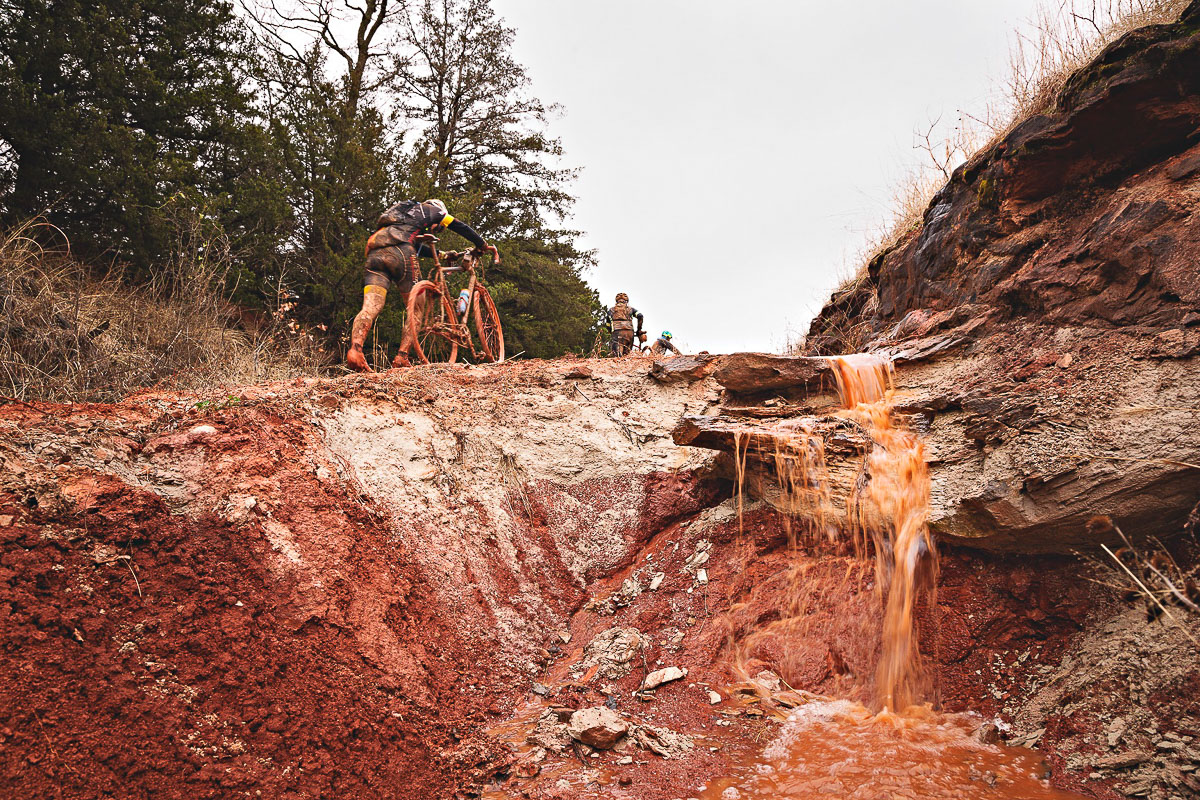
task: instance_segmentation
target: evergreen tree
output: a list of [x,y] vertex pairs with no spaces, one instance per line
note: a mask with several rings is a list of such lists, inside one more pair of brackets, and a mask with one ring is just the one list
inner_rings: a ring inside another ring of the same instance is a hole
[[[233,214],[247,231],[276,223],[252,218],[271,205],[238,210],[230,205],[261,177],[244,157],[254,149],[246,96],[239,78],[244,55],[242,34],[229,3],[209,0],[0,0],[0,140],[6,145],[8,186],[0,204],[8,221],[43,214],[67,233],[76,250],[90,255],[105,252],[144,268],[167,247],[168,232],[161,208],[180,192],[209,209]],[[257,155],[261,167],[265,143],[259,137]]]
[[[379,213],[387,206],[397,181],[399,134],[387,124],[378,102],[379,89],[393,75],[386,54],[394,45],[396,20],[401,6],[389,0],[366,0],[361,4],[335,4],[326,0],[297,0],[290,4],[266,3],[249,9],[261,55],[257,76],[262,89],[260,105],[280,155],[288,202],[295,211],[294,229],[280,245],[287,281],[302,293],[304,310],[313,322],[332,323],[333,330],[343,330],[359,308],[364,244]],[[390,315],[378,331],[399,341],[399,320]]]
[[[379,212],[396,199],[441,197],[463,218],[500,245],[505,262],[486,273],[505,326],[509,352],[546,357],[589,348],[601,306],[581,275],[593,258],[575,245],[578,234],[563,227],[574,171],[560,168],[561,144],[544,132],[553,109],[529,94],[529,78],[510,53],[515,32],[495,16],[487,0],[264,0],[243,19],[223,0],[0,0],[0,223],[44,215],[64,231],[79,256],[132,264],[131,278],[140,279],[169,259],[182,220],[228,238],[238,262],[236,301],[259,305],[280,289],[299,291],[309,320],[343,335],[361,300],[362,249]],[[394,347],[400,339],[403,310],[394,302],[374,328],[382,343]]]

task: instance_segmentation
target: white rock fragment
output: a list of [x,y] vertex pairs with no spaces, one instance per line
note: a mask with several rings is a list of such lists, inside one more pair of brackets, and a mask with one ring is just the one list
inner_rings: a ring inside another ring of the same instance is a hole
[[708,584],[709,580],[706,569],[698,569],[696,573],[696,580],[699,585],[703,586]]
[[581,661],[570,668],[571,675],[585,674],[591,667],[598,665],[597,677],[601,679],[614,680],[622,678],[632,670],[634,658],[644,645],[643,636],[635,628],[622,628],[614,627],[600,633],[586,646]]
[[753,682],[757,684],[768,692],[773,694],[782,691],[782,682],[778,675],[769,670],[762,670],[753,678]]
[[635,577],[631,577],[623,581],[620,590],[612,595],[612,601],[615,607],[623,607],[632,604],[642,592],[642,588],[639,581]]
[[667,759],[683,757],[694,748],[694,743],[691,737],[665,728],[658,728],[646,725],[634,726],[630,733],[630,737],[641,747]]
[[199,425],[192,428],[189,432],[191,435],[198,436],[211,435],[217,433],[217,429],[211,425]]
[[660,588],[665,578],[665,574],[661,572],[657,572],[652,575],[648,590],[656,591]]
[[711,690],[707,692],[709,701],[711,705],[715,705],[719,704],[722,700],[721,696],[718,692]]
[[687,669],[672,666],[650,672],[644,680],[641,687],[642,690],[652,690],[666,683],[684,678],[688,673]]
[[708,562],[713,545],[711,541],[707,540],[701,540],[697,545],[696,551],[688,558],[683,567],[684,571],[694,573],[702,566]]

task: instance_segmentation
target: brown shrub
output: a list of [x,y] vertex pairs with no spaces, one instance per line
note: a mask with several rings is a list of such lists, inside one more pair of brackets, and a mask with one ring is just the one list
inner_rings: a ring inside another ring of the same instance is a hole
[[[0,235],[0,393],[22,400],[81,401],[116,400],[144,387],[190,390],[243,384],[317,373],[328,360],[313,337],[268,314],[261,325],[238,327],[239,313],[219,290],[232,264],[224,239],[196,237],[199,227],[182,230],[176,254],[156,271],[149,286],[131,287],[115,269],[100,275],[71,258],[63,236],[47,224],[32,222]],[[41,243],[57,238],[62,246],[48,247]]]

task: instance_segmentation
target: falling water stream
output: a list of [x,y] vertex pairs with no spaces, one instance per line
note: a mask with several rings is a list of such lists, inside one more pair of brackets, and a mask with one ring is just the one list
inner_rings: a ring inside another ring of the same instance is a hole
[[799,800],[830,797],[875,800],[898,798],[1074,798],[1080,796],[1049,787],[1043,760],[1034,751],[982,742],[976,734],[983,720],[973,715],[937,713],[924,700],[925,679],[914,612],[921,596],[932,599],[937,579],[937,554],[927,526],[931,483],[920,437],[897,422],[893,411],[892,364],[876,356],[861,354],[830,359],[844,408],[838,415],[859,428],[871,441],[858,491],[852,493],[847,510],[851,531],[834,531],[828,523],[830,498],[822,441],[807,424],[783,428],[774,461],[781,491],[814,520],[828,542],[848,535],[859,553],[873,556],[876,587],[883,611],[872,707],[847,699],[813,700],[794,709],[776,736],[760,750],[742,752],[728,775],[709,784],[700,796],[705,800]]

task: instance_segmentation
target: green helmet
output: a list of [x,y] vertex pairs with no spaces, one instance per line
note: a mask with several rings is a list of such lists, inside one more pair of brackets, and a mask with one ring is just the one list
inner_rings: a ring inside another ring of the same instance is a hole
[[671,340],[672,336],[671,332],[667,331],[663,331],[661,335],[663,339]]

